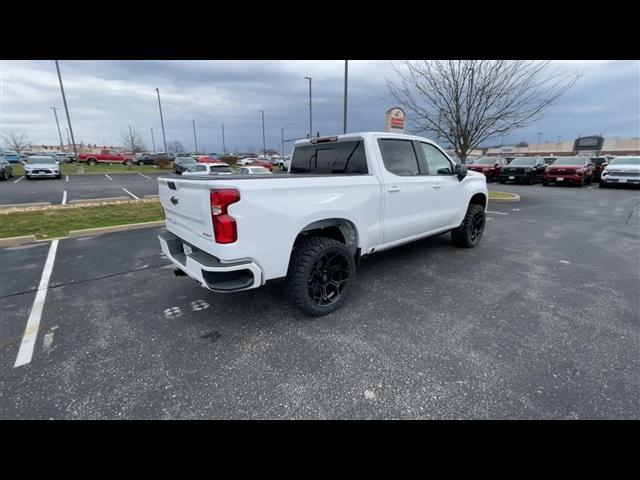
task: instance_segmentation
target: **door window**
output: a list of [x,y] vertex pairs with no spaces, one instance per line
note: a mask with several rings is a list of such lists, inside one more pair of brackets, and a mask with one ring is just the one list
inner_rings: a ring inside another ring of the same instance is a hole
[[428,168],[429,175],[453,175],[452,167],[450,162],[443,153],[438,150],[435,146],[425,143],[421,143],[421,145]]
[[380,139],[379,143],[385,168],[390,172],[399,176],[411,176],[420,175],[417,156],[412,141],[407,140],[385,139]]

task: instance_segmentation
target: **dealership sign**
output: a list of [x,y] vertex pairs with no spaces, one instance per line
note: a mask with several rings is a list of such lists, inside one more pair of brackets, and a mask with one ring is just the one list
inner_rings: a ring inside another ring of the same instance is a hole
[[404,133],[406,120],[406,116],[404,111],[398,107],[393,107],[386,112],[386,121],[385,132]]

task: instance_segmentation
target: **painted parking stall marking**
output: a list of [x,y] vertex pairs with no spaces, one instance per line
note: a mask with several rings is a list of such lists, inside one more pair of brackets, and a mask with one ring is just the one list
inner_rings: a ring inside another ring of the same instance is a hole
[[103,174],[111,181],[113,181],[112,177],[111,177],[107,174]]
[[63,196],[61,204],[64,205],[66,204],[67,200],[67,192],[65,189],[63,192]]
[[14,184],[19,182],[20,181],[25,177],[23,176],[20,177],[12,183],[14,183]]
[[121,189],[124,191],[132,197],[137,200],[141,199],[140,198],[129,191],[127,189],[123,188]]
[[138,174],[139,175],[147,179],[149,179],[151,178],[139,172],[137,172]]
[[45,300],[58,246],[58,240],[53,240],[50,247],[44,267],[41,279],[27,323],[20,347],[14,366],[14,368],[30,363],[32,358],[37,336]]

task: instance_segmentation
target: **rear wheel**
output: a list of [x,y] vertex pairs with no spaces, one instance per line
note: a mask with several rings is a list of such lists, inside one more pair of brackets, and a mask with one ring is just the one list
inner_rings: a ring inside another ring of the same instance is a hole
[[139,166],[143,166],[145,164],[144,161],[140,160],[138,163]]
[[466,248],[473,248],[478,244],[483,234],[485,226],[485,210],[482,205],[474,204],[470,204],[462,224],[457,228],[451,231],[451,237],[454,245]]
[[95,159],[89,159],[87,163],[90,165],[96,165],[96,163],[97,163]]
[[500,180],[499,178],[499,183],[501,184],[505,184],[506,182],[506,180],[501,178]]
[[289,301],[307,315],[312,316],[319,316],[328,314],[336,310],[343,304],[348,293],[355,273],[355,260],[344,244],[336,240],[325,237],[312,237],[299,244],[293,251],[288,278],[287,294]]

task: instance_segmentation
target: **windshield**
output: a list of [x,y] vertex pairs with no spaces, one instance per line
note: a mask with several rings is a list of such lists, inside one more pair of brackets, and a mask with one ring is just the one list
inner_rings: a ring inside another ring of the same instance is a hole
[[509,164],[512,166],[530,166],[535,164],[537,160],[533,157],[518,157],[513,159],[513,161]]
[[554,165],[581,166],[585,164],[585,162],[584,158],[580,157],[562,157],[564,158],[559,158],[552,164]]
[[492,158],[480,158],[476,160],[474,160],[470,163],[476,164],[487,165],[492,165],[497,162],[497,160]]
[[32,158],[27,158],[26,163],[29,164],[55,164],[57,163],[55,159],[50,157],[30,157]]
[[609,164],[619,166],[625,165],[640,166],[640,157],[617,157]]
[[193,164],[198,163],[196,160],[190,157],[181,157],[176,159],[176,162],[180,164]]

